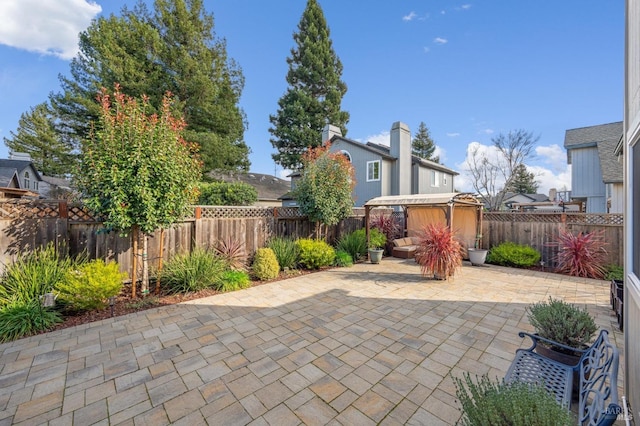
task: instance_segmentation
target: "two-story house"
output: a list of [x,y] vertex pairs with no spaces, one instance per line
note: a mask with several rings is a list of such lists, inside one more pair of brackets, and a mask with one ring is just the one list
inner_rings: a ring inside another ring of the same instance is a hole
[[406,124],[401,122],[394,122],[390,134],[390,147],[372,143],[363,143],[343,137],[339,128],[332,125],[326,125],[322,133],[323,143],[330,142],[332,152],[340,152],[347,157],[354,167],[356,184],[353,193],[355,206],[360,207],[369,199],[380,196],[395,195],[450,193],[454,192],[454,177],[459,174],[441,164],[412,155],[410,130]]
[[586,203],[585,212],[590,213],[622,213],[624,196],[623,179],[623,164],[614,152],[623,134],[623,122],[612,123],[566,130],[564,146],[567,151],[567,162],[572,165],[572,199]]
[[31,161],[28,155],[23,157],[12,154],[11,159],[0,159],[0,190],[5,196],[13,197],[27,195],[37,195],[39,192],[39,185],[43,180]]

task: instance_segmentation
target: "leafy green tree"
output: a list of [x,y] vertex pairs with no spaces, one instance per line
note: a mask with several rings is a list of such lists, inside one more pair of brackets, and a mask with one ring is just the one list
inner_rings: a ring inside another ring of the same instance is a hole
[[424,122],[420,122],[418,130],[412,142],[412,154],[421,158],[425,159],[439,163],[439,157],[433,155],[436,147],[429,130],[426,126]]
[[132,10],[123,7],[120,16],[99,17],[88,29],[80,34],[80,54],[70,62],[70,77],[60,76],[62,92],[51,95],[51,102],[62,119],[58,130],[78,142],[88,136],[91,121],[98,117],[100,108],[94,97],[102,87],[112,87],[117,83],[126,95],[140,98],[143,94],[148,96],[149,106],[156,111],[161,111],[163,95],[168,91],[174,95],[172,109],[174,116],[179,114],[189,123],[184,135],[187,140],[198,143],[205,170],[220,169],[248,170],[250,164],[248,159],[249,149],[243,140],[246,123],[245,114],[238,105],[245,81],[240,67],[227,57],[225,40],[215,38],[213,16],[204,11],[203,0],[156,0],[150,12],[142,1]]
[[[190,211],[190,204],[195,201],[201,166],[193,144],[185,142],[181,135],[185,125],[184,120],[174,117],[171,112],[172,97],[165,96],[159,116],[148,112],[152,109],[146,97],[140,101],[124,95],[117,86],[112,96],[103,89],[98,97],[101,109],[95,128],[83,143],[80,169],[77,179],[78,187],[85,196],[85,203],[93,211],[104,217],[104,226],[127,234],[131,232],[135,248],[140,230],[143,235],[143,257],[142,294],[148,293],[148,268],[146,262],[147,235],[158,229],[168,227],[182,218]],[[134,266],[133,279],[136,283]],[[135,295],[135,284],[132,288]]]
[[538,182],[536,180],[534,172],[529,172],[524,164],[519,164],[515,169],[512,181],[509,187],[509,191],[521,194],[536,194],[538,190],[539,186]]
[[213,182],[209,183],[200,183],[200,193],[198,203],[202,205],[215,205],[220,206],[224,205],[235,206],[244,206],[251,205],[257,201],[257,190],[252,186],[243,182]]
[[73,149],[71,144],[65,142],[55,129],[55,117],[47,103],[41,103],[30,109],[30,111],[21,115],[16,132],[10,131],[10,138],[4,138],[5,145],[13,152],[19,152],[29,154],[34,165],[38,171],[47,176],[62,177],[69,173],[73,168],[76,162],[76,156],[72,153]]
[[321,131],[326,123],[340,127],[343,135],[347,133],[346,124],[349,119],[349,113],[341,110],[341,101],[347,90],[347,86],[341,79],[343,66],[333,49],[328,26],[322,10],[316,0],[308,0],[296,33],[292,36],[297,46],[291,49],[291,55],[286,59],[289,67],[286,79],[289,86],[285,93],[279,100],[277,114],[269,116],[272,126],[269,130],[272,135],[271,143],[278,152],[272,155],[275,162],[288,169],[297,170],[302,166],[302,155],[306,149],[319,146],[326,141],[321,141]]
[[307,216],[311,221],[316,222],[316,235],[320,237],[321,225],[335,225],[341,220],[351,215],[354,204],[352,193],[355,183],[353,167],[346,157],[339,153],[329,153],[329,143],[324,147],[319,147],[308,150],[302,157],[303,169],[301,176],[296,184],[293,194],[299,206],[301,213]]

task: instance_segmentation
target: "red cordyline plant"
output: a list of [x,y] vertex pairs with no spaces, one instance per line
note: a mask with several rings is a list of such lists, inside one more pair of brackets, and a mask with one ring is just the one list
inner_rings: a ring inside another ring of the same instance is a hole
[[370,223],[371,228],[376,228],[386,236],[387,242],[391,242],[392,240],[397,238],[401,235],[401,231],[400,226],[397,220],[391,215],[385,215],[385,213],[373,216]]
[[597,231],[589,233],[583,233],[573,234],[569,231],[561,230],[556,242],[551,244],[558,247],[558,252],[556,256],[557,266],[558,271],[572,276],[601,279],[605,276],[606,253],[605,246],[607,244],[603,239],[604,231]]
[[455,271],[462,266],[462,247],[459,241],[455,237],[455,233],[449,226],[439,223],[433,223],[425,226],[419,236],[419,244],[415,256],[416,261],[421,267],[422,276],[431,276],[435,275],[444,278],[454,275]]

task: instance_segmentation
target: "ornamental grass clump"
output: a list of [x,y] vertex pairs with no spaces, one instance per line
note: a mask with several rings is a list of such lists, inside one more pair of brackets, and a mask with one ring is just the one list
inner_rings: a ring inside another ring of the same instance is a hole
[[218,241],[214,250],[216,254],[227,262],[230,269],[242,271],[246,269],[246,256],[244,246],[244,242],[232,237],[227,237],[226,239]]
[[557,271],[573,276],[589,278],[602,279],[606,272],[606,252],[605,247],[607,243],[603,239],[604,235],[604,231],[597,231],[589,233],[582,233],[574,234],[568,231],[561,230],[557,239],[558,240],[550,245],[558,247],[558,252],[556,256],[557,266]]
[[364,228],[345,235],[339,240],[336,246],[336,250],[349,253],[353,261],[356,262],[367,254],[367,242]]
[[289,238],[277,237],[271,237],[268,241],[266,246],[274,251],[274,253],[282,270],[286,268],[290,269],[294,269],[298,266],[299,249],[295,241]]
[[573,348],[582,349],[587,346],[594,336],[598,328],[593,318],[587,310],[561,300],[549,297],[549,300],[532,304],[526,308],[527,315],[530,323],[534,328],[536,333],[542,337],[562,344]]
[[453,378],[456,388],[456,395],[461,405],[462,416],[457,424],[464,426],[474,426],[479,425],[502,426],[521,425],[552,426],[575,425],[577,421],[572,413],[556,402],[555,397],[542,386],[520,382],[506,383],[502,381],[492,381],[485,375],[473,381],[468,373],[464,373],[464,380],[455,377]]
[[455,237],[454,231],[449,227],[444,224],[438,223],[433,223],[425,226],[419,236],[419,242],[415,256],[416,262],[420,265],[423,276],[435,276],[443,279],[453,275],[462,265],[462,248],[460,243]]
[[215,287],[219,281],[222,274],[227,269],[227,265],[226,261],[215,254],[214,252],[200,248],[196,248],[193,252],[184,254],[178,254],[172,257],[164,266],[160,274],[160,281],[162,286],[170,293],[181,293],[194,292],[208,288]]
[[28,301],[16,300],[10,302],[0,307],[0,343],[11,341],[24,337],[48,330],[58,323],[62,322],[62,315],[57,311],[50,308],[46,308],[42,307],[40,301],[36,299]]

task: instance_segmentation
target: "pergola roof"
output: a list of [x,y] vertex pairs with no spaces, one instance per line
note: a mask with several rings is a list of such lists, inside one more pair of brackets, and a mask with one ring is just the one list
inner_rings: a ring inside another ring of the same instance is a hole
[[479,206],[483,204],[479,201],[470,193],[456,193],[424,194],[400,195],[375,197],[367,201],[364,205],[366,207],[393,206],[418,206],[441,205],[453,205],[457,204],[464,205],[474,205]]

